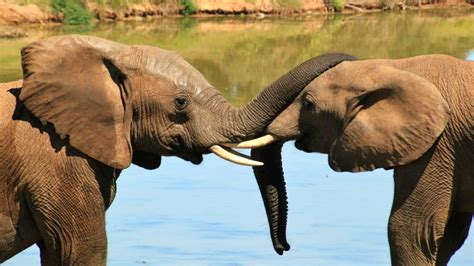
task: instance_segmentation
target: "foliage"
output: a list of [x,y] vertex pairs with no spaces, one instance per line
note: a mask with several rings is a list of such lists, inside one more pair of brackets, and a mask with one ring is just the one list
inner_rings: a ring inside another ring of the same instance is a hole
[[186,17],[180,21],[180,25],[181,31],[186,32],[184,31],[189,31],[196,27],[198,25],[198,21],[194,18]]
[[[435,10],[420,12],[408,12],[401,14],[397,12],[384,12],[364,14],[364,19],[352,20],[339,14],[328,16],[324,19],[307,19],[296,17],[292,18],[259,20],[249,17],[177,18],[164,17],[151,21],[128,21],[124,23],[102,23],[92,24],[89,28],[82,26],[38,27],[25,26],[25,32],[32,37],[16,40],[0,39],[0,81],[14,80],[22,77],[19,50],[30,42],[50,36],[77,33],[85,33],[128,44],[145,44],[177,51],[203,74],[215,87],[220,88],[223,95],[239,106],[246,104],[264,87],[296,65],[316,55],[331,52],[343,51],[361,58],[402,58],[421,54],[442,53],[465,59],[472,45],[472,26],[474,22],[473,10],[456,10]],[[249,71],[260,73],[256,76],[249,75]]]
[[182,3],[183,9],[181,10],[181,14],[185,16],[187,16],[196,13],[197,7],[193,1],[191,0],[181,0],[181,5]]
[[331,0],[333,6],[335,11],[337,12],[341,12],[343,10],[344,6],[344,0]]
[[101,7],[105,7],[113,9],[125,9],[130,7],[134,5],[154,5],[167,4],[171,5],[172,4],[179,3],[179,1],[173,0],[99,0],[95,1],[97,5]]
[[51,5],[54,13],[62,13],[64,16],[64,23],[71,25],[81,25],[88,24],[93,15],[89,12],[82,2],[73,0],[51,0]]

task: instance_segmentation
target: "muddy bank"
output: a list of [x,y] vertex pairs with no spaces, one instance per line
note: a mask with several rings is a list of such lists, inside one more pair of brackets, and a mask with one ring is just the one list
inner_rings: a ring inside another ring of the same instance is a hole
[[[189,13],[195,16],[218,15],[253,15],[261,18],[267,15],[301,15],[322,14],[335,12],[352,13],[358,13],[397,9],[436,8],[474,8],[474,0],[445,0],[441,2],[437,0],[323,0],[195,0],[173,1],[165,0],[155,4],[150,4],[154,1],[149,1],[143,4],[133,4],[124,6],[100,5],[95,1],[82,1],[84,8],[90,12],[91,17],[103,21],[140,20],[152,17],[167,16],[181,16]],[[60,12],[54,12],[47,0],[43,7],[33,4],[21,5],[17,3],[22,1],[0,1],[0,24],[20,24],[37,23],[64,22],[64,14]],[[184,3],[192,3],[191,8]]]
[[34,4],[22,5],[12,3],[0,2],[0,24],[16,24],[39,23],[58,22],[62,21],[62,15],[54,15],[48,10],[43,10],[38,6]]

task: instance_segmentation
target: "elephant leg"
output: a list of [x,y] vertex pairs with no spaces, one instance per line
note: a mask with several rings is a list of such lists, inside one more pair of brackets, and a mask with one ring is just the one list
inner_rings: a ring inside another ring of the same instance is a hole
[[472,221],[472,213],[467,213],[453,212],[450,216],[449,221],[445,229],[444,235],[441,241],[441,245],[437,256],[436,265],[446,265],[453,254],[461,247],[468,235],[470,226]]
[[438,159],[443,156],[431,151],[412,164],[396,168],[394,173],[395,189],[394,200],[388,226],[388,234],[392,261],[392,265],[435,265],[437,257],[451,210],[452,195],[453,187],[452,168],[445,165],[440,166]]
[[105,228],[105,217],[103,209],[101,214],[88,212],[87,210],[78,210],[70,205],[48,213],[43,213],[36,215],[37,224],[43,239],[38,245],[40,248],[42,265],[105,265],[106,261],[107,242]]
[[40,250],[41,265],[54,265],[55,263],[57,264],[54,259],[54,258],[51,257],[51,253],[47,251],[45,242],[43,241],[45,240],[42,240],[36,243],[36,244]]
[[37,223],[43,238],[38,244],[40,248],[42,265],[106,265],[106,260],[107,244],[105,228],[105,216],[96,214],[87,218],[88,214],[78,215],[70,214],[63,208],[63,215],[54,215],[47,217],[38,214],[38,220],[42,220]]
[[[37,243],[41,252],[41,259],[42,265],[106,265],[106,259],[107,243],[105,225],[105,210],[104,201],[97,184],[81,182],[81,185],[75,184],[69,184],[72,186],[64,186],[51,181],[50,188],[35,190],[31,196],[30,203],[35,222],[39,230],[42,240]],[[74,180],[80,180],[75,176]]]

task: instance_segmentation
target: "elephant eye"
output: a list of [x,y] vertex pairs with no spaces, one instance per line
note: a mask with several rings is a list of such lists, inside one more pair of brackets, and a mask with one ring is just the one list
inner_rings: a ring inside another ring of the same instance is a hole
[[305,110],[310,111],[314,110],[314,104],[308,97],[304,97],[303,100],[302,105],[302,109]]
[[179,110],[183,110],[187,107],[188,103],[188,100],[184,97],[177,97],[175,100],[175,104],[177,109]]

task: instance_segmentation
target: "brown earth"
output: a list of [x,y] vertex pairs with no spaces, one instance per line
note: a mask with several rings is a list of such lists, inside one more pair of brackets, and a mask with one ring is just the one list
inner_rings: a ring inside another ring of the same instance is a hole
[[[252,14],[263,18],[266,14],[289,15],[304,15],[335,12],[330,0],[301,0],[300,4],[294,7],[282,6],[275,0],[194,0],[197,7],[197,15],[207,15]],[[109,8],[99,8],[95,1],[86,1],[87,8],[96,14],[97,19],[113,21],[118,20],[133,20],[159,16],[177,16],[181,7],[174,4],[165,4],[155,5],[151,4],[139,5],[132,5],[124,9],[118,10],[113,10]],[[24,6],[0,0],[0,24],[16,24],[39,23],[61,22],[63,18],[61,15],[54,15],[48,10],[42,10],[37,6],[33,4],[25,5]],[[414,6],[407,6],[400,0],[347,0],[342,12],[346,13],[355,12],[368,12],[380,10],[393,9],[418,8]],[[463,8],[470,8],[474,7],[474,0],[441,0],[444,2],[432,4],[433,0],[420,0],[421,8],[431,8],[461,6]],[[411,1],[417,4],[418,0]]]
[[59,16],[55,16],[50,13],[41,10],[38,6],[33,4],[25,5],[24,6],[15,4],[7,3],[0,3],[0,24],[13,24],[36,23],[44,23],[49,22],[60,21],[63,19]]

